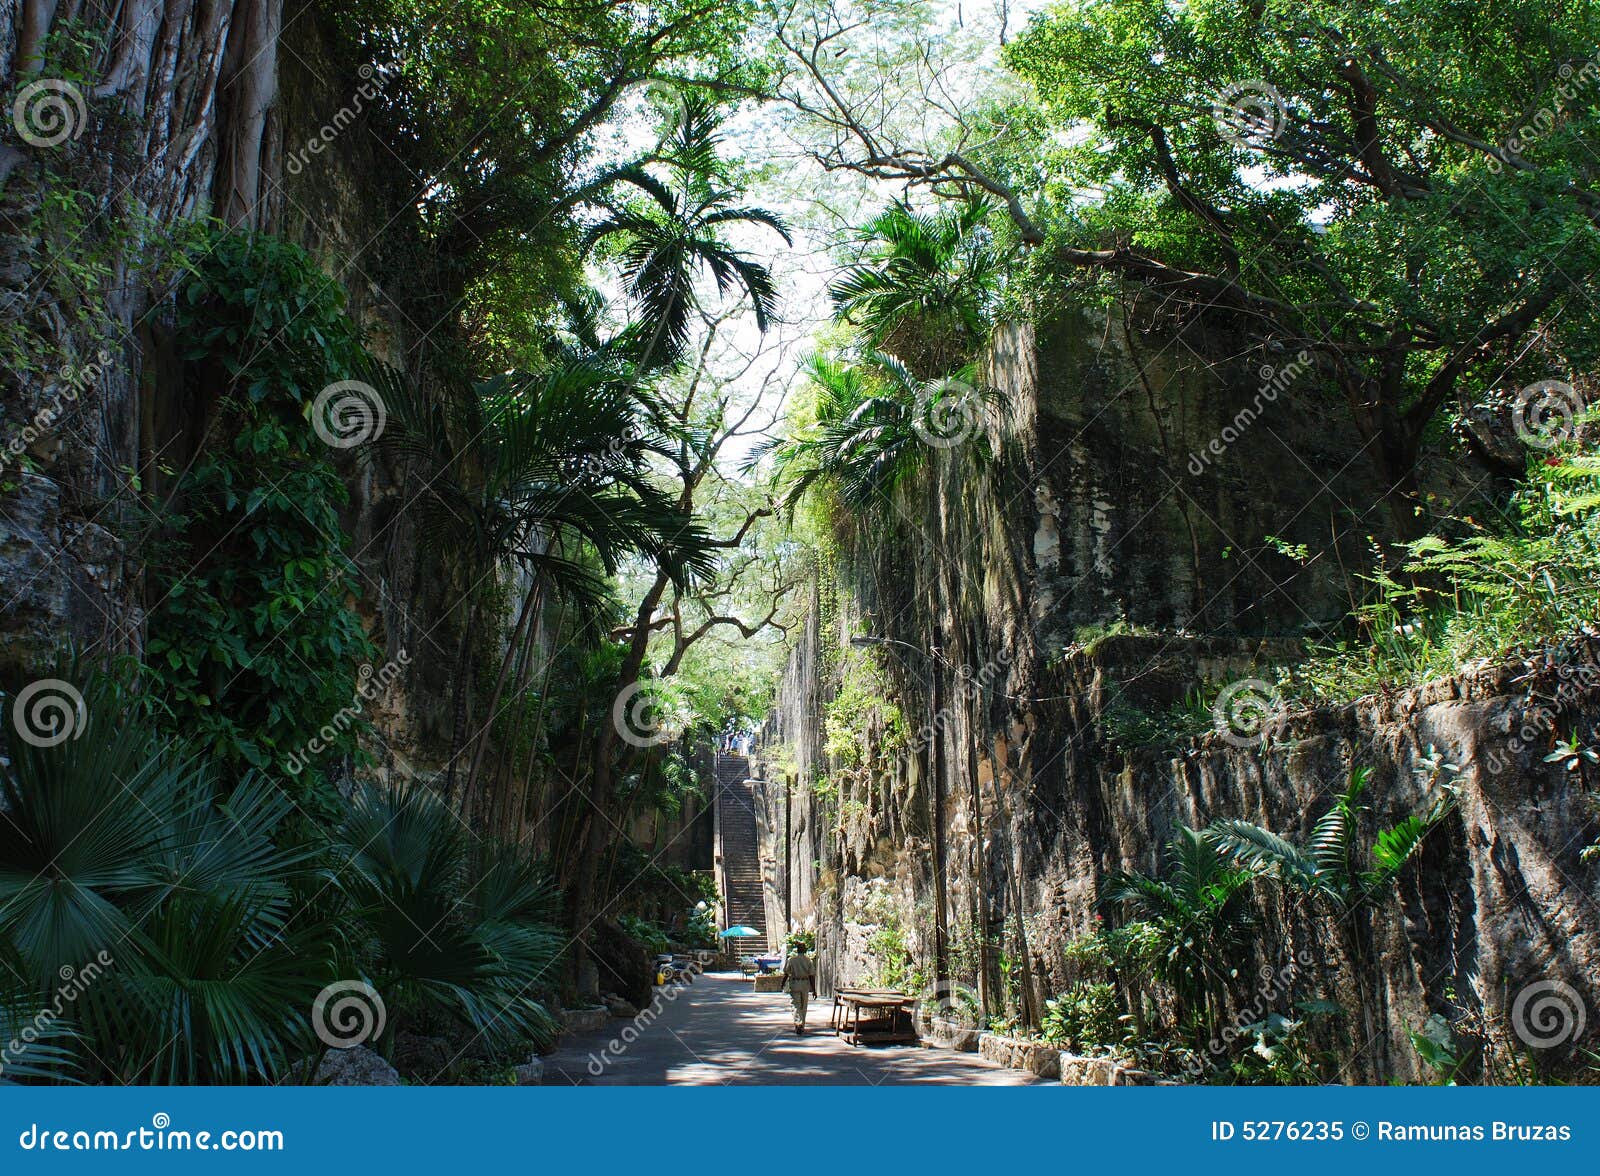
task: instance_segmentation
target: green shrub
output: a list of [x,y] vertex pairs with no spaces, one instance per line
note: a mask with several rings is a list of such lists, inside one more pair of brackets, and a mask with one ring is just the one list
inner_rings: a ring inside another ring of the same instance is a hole
[[302,250],[265,236],[231,233],[217,236],[177,296],[177,333],[184,346],[186,392],[208,420],[200,453],[172,483],[165,505],[153,511],[145,547],[152,595],[143,698],[167,731],[202,745],[219,764],[235,770],[270,770],[292,784],[302,805],[321,790],[324,812],[332,811],[317,769],[355,751],[361,723],[346,712],[356,695],[359,663],[375,656],[352,602],[361,591],[338,518],[347,493],[330,460],[333,450],[317,436],[307,415],[321,389],[353,373],[362,359],[354,330],[343,312],[341,292]]
[[1045,1001],[1046,1010],[1041,1026],[1044,1039],[1074,1051],[1086,1053],[1119,1045],[1123,1036],[1120,1007],[1116,991],[1111,984],[1104,982],[1089,982],[1080,984],[1061,996]]
[[1457,673],[1465,662],[1481,658],[1496,659],[1560,639],[1592,623],[1600,610],[1600,458],[1568,448],[1532,465],[1501,520],[1488,525],[1469,518],[1459,520],[1456,535],[1434,534],[1410,544],[1400,575],[1382,569],[1372,578],[1373,598],[1356,613],[1360,637],[1327,647],[1286,676],[1285,691],[1312,700],[1343,700],[1394,685],[1408,685]]

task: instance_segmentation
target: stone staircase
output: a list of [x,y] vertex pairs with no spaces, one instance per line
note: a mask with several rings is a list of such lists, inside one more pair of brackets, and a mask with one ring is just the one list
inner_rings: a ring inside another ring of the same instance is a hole
[[749,767],[747,757],[719,752],[715,762],[717,848],[721,863],[727,926],[747,925],[763,933],[761,938],[752,938],[732,945],[736,954],[748,955],[768,948],[765,905],[752,791],[748,783]]

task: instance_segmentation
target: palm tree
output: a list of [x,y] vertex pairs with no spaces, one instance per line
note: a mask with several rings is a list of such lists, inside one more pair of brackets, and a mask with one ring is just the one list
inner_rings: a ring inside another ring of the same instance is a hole
[[[294,888],[309,879],[310,850],[295,845],[282,831],[293,805],[281,789],[251,774],[227,790],[202,759],[165,746],[119,680],[66,666],[56,672],[83,697],[84,726],[74,738],[45,749],[14,741],[0,783],[0,961],[10,964],[0,975],[0,1007],[48,1009],[59,1018],[49,1044],[27,1060],[32,1071],[107,1081],[180,1083],[260,1081],[280,1075],[310,1037],[309,1016],[316,990],[332,974],[333,936],[315,920],[295,917]],[[72,1001],[62,1001],[59,986],[69,975],[85,981]]]
[[1232,865],[1203,832],[1181,825],[1166,849],[1167,877],[1160,879],[1137,872],[1120,872],[1108,880],[1106,895],[1112,901],[1124,902],[1157,931],[1160,949],[1153,962],[1157,975],[1174,989],[1181,1020],[1186,1019],[1197,1029],[1206,1028],[1221,1009],[1238,952],[1246,945],[1253,925],[1244,896],[1255,872]]
[[771,453],[779,480],[788,483],[781,502],[791,512],[801,497],[820,483],[828,485],[847,509],[858,512],[882,506],[896,487],[919,468],[934,449],[926,442],[938,432],[938,423],[930,419],[947,396],[967,400],[957,411],[976,417],[991,396],[972,387],[973,369],[967,366],[940,380],[919,380],[905,363],[887,353],[873,352],[854,365],[836,356],[817,354],[807,360],[804,373],[815,396],[812,421],[786,437],[771,441],[755,449],[747,470]]
[[1333,932],[1345,943],[1353,968],[1353,984],[1366,1041],[1376,1040],[1378,998],[1367,990],[1366,976],[1376,972],[1371,920],[1372,911],[1393,886],[1403,868],[1420,851],[1428,833],[1452,811],[1456,796],[1447,790],[1440,793],[1423,815],[1411,814],[1378,834],[1367,853],[1367,865],[1360,864],[1354,842],[1357,823],[1365,807],[1360,802],[1371,777],[1371,768],[1359,767],[1351,771],[1347,786],[1313,828],[1309,841],[1303,847],[1243,819],[1215,822],[1206,834],[1223,854],[1251,870],[1273,877],[1292,891],[1333,907]]
[[790,436],[759,447],[752,460],[771,452],[779,479],[788,482],[782,503],[790,510],[821,479],[832,483],[841,501],[853,510],[875,505],[919,465],[925,456],[913,428],[915,380],[897,359],[875,352],[865,363],[851,364],[837,357],[819,353],[808,358],[803,372],[815,396],[814,422]]
[[1359,814],[1366,809],[1359,802],[1370,780],[1371,768],[1361,767],[1352,771],[1345,789],[1313,828],[1309,841],[1303,848],[1260,826],[1241,820],[1218,821],[1207,832],[1222,852],[1252,870],[1266,873],[1303,895],[1331,903],[1341,917],[1378,901],[1395,881],[1403,867],[1419,852],[1427,834],[1454,807],[1454,796],[1443,792],[1424,815],[1411,814],[1378,834],[1369,851],[1370,864],[1363,869],[1357,861],[1353,838]]
[[357,955],[390,1012],[384,1045],[407,1015],[445,1014],[498,1045],[548,1041],[554,1030],[553,1020],[534,995],[554,981],[564,940],[555,928],[560,900],[539,867],[517,849],[492,841],[470,842],[467,829],[436,793],[424,788],[367,786],[359,790],[335,838],[336,880],[360,917]]
[[676,361],[688,343],[692,313],[699,307],[694,281],[702,269],[710,272],[720,293],[737,288],[750,299],[758,329],[766,331],[779,299],[768,268],[724,242],[725,230],[740,225],[764,226],[792,244],[788,228],[775,213],[739,204],[737,192],[723,182],[717,151],[720,140],[715,112],[703,99],[690,97],[666,150],[672,177],[665,184],[641,168],[624,176],[641,194],[635,201],[611,206],[608,215],[587,232],[584,249],[611,242],[628,291],[642,311],[640,367],[649,368]]
[[867,250],[862,260],[846,268],[829,289],[839,314],[862,329],[869,347],[899,354],[920,380],[945,376],[975,357],[991,330],[1004,269],[984,224],[993,206],[977,198],[929,214],[914,212],[905,202],[897,202],[864,226],[860,233]]
[[[705,529],[655,484],[650,469],[651,456],[665,453],[657,417],[634,385],[634,370],[614,348],[591,354],[568,353],[542,373],[511,373],[434,399],[389,371],[374,374],[392,422],[381,439],[395,453],[416,460],[423,483],[418,515],[425,533],[458,552],[461,575],[458,604],[466,607],[455,675],[449,790],[454,793],[458,762],[467,743],[467,665],[480,623],[484,583],[509,562],[525,572],[521,610],[502,661],[488,709],[490,719],[514,657],[519,656],[545,592],[558,594],[592,611],[604,608],[610,589],[586,556],[592,554],[606,574],[614,573],[625,556],[642,555],[664,568],[679,583],[710,572],[715,564]],[[468,784],[481,761],[481,744]]]

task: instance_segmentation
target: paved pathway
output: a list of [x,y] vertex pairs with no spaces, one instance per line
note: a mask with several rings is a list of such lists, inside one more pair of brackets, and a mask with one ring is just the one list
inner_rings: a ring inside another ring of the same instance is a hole
[[709,973],[689,985],[660,987],[655,1005],[642,1015],[636,1040],[624,1042],[623,1029],[636,1023],[615,1017],[603,1030],[566,1037],[558,1051],[546,1057],[545,1085],[711,1085],[734,1084],[882,1085],[913,1084],[964,1085],[1027,1085],[1039,1081],[1031,1075],[995,1066],[972,1055],[912,1046],[849,1046],[826,1027],[832,998],[812,1001],[812,1027],[802,1039],[794,1035],[785,993],[754,993],[749,980],[732,974]]

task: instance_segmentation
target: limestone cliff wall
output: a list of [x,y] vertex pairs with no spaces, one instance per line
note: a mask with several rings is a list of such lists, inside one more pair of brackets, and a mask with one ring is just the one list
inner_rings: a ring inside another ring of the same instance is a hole
[[[176,348],[168,308],[187,222],[205,216],[278,233],[311,251],[342,286],[370,349],[393,365],[419,375],[427,368],[427,337],[445,327],[408,259],[419,244],[411,220],[415,184],[368,128],[384,80],[336,34],[330,8],[303,0],[148,0],[115,6],[0,0],[0,76],[13,94],[56,95],[59,133],[24,138],[9,116],[0,129],[0,306],[14,344],[0,386],[0,677],[11,686],[50,660],[64,637],[96,655],[138,654],[145,640],[138,553],[129,550],[119,508],[139,494],[159,496],[168,470],[183,468],[199,442],[176,387]],[[336,455],[352,497],[343,519],[362,578],[360,606],[383,657],[408,656],[407,669],[375,704],[373,750],[382,771],[429,773],[441,765],[447,743],[449,674],[459,636],[444,595],[447,580],[401,510],[408,494],[407,472],[350,452]],[[104,33],[92,51],[69,53],[63,39]],[[81,211],[82,222],[51,213],[65,200]]]
[[[1598,836],[1594,767],[1543,762],[1558,732],[1594,741],[1600,713],[1595,641],[1581,639],[1533,664],[1489,668],[1393,696],[1293,717],[1250,746],[1210,737],[1173,751],[1118,751],[1114,720],[1131,708],[1159,713],[1198,688],[1258,672],[1349,607],[1349,576],[1362,569],[1368,534],[1383,538],[1391,523],[1357,435],[1323,412],[1303,372],[1254,415],[1264,375],[1254,355],[1230,368],[1207,359],[1219,341],[1130,342],[1113,326],[1074,316],[997,339],[987,373],[1004,400],[984,424],[991,461],[944,449],[834,593],[820,592],[815,619],[798,642],[762,746],[762,775],[788,783],[786,819],[816,851],[805,877],[789,879],[792,922],[818,928],[825,981],[856,982],[879,967],[887,931],[908,944],[924,981],[931,977],[939,904],[953,955],[969,957],[977,926],[1018,957],[1015,999],[1038,1005],[1068,980],[1062,945],[1117,913],[1104,902],[1106,880],[1119,869],[1161,872],[1160,851],[1177,826],[1239,817],[1301,839],[1356,765],[1373,769],[1362,839],[1424,805],[1430,754],[1457,766],[1458,805],[1362,932],[1376,964],[1358,964],[1337,921],[1262,884],[1253,954],[1229,987],[1241,1010],[1260,998],[1254,977],[1291,967],[1293,984],[1268,994],[1273,1009],[1307,997],[1339,1001],[1348,1014],[1326,1043],[1349,1059],[1344,1080],[1427,1079],[1406,1034],[1435,1013],[1480,1030],[1501,1058],[1526,1057],[1544,1074],[1569,1071],[1600,1025],[1600,877],[1578,854]],[[885,750],[845,769],[823,746],[822,727],[852,635],[887,640],[875,651],[902,711],[900,735],[863,723]],[[1584,1040],[1531,1050],[1510,1024],[1519,997],[1551,982],[1570,986],[1588,1010]],[[1470,471],[1443,466],[1430,491],[1455,502],[1471,489]],[[1306,569],[1279,555],[1271,536],[1319,554]],[[784,838],[776,804],[766,810],[765,837],[776,848]]]

